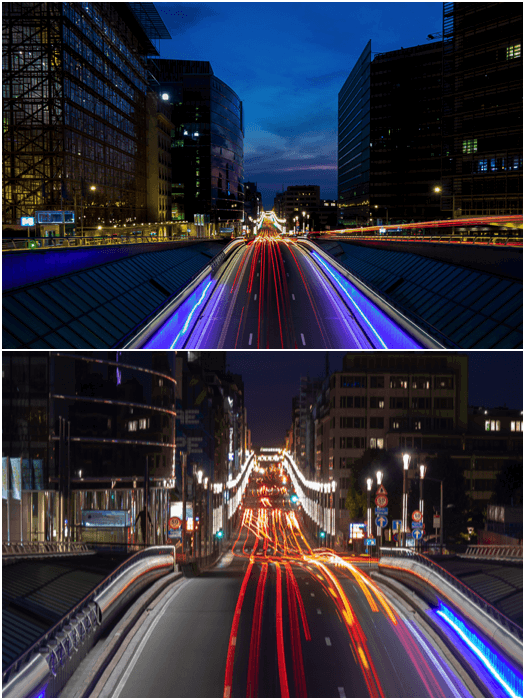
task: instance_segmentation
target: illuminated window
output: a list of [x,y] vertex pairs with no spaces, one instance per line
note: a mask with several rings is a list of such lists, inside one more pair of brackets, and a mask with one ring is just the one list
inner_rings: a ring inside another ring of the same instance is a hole
[[477,139],[465,139],[467,140],[463,140],[463,148],[462,152],[465,153],[472,153],[477,152]]
[[378,438],[377,441],[377,448],[380,449],[384,449],[384,439],[382,438]]
[[511,421],[511,431],[516,432],[522,432],[523,430],[523,422],[521,421]]
[[137,431],[138,427],[138,421],[129,421],[128,424],[128,431],[132,432]]
[[498,420],[486,420],[485,423],[485,430],[488,431],[494,432],[495,431],[500,431],[501,429],[501,422]]
[[511,46],[507,47],[506,57],[508,61],[509,60],[522,57],[521,56],[521,44]]
[[144,429],[149,428],[150,423],[150,419],[148,419],[144,418],[139,420],[139,429]]
[[377,448],[377,439],[375,438],[370,438],[370,448],[374,449]]

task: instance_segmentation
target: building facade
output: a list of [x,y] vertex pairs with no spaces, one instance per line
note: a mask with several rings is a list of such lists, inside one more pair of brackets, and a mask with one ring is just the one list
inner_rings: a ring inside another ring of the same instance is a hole
[[162,226],[162,222],[171,221],[172,172],[171,151],[171,133],[174,128],[171,118],[171,109],[169,103],[154,91],[150,91],[147,96],[147,113],[148,117],[147,140],[147,213],[148,221],[160,223],[157,233],[158,237],[166,237],[166,227]]
[[167,100],[171,105],[171,119],[174,125],[172,132],[172,220],[214,225],[215,229],[239,228],[243,219],[244,140],[243,103],[231,88],[215,76],[209,62],[157,59],[151,62],[151,69],[159,84],[159,94],[167,96]]
[[320,206],[320,187],[316,185],[297,185],[293,186],[288,186],[285,192],[277,193],[274,202],[274,210],[279,219],[286,219],[286,224],[287,230],[305,231],[310,230],[315,215],[318,211]]
[[2,7],[3,21],[3,223],[17,225],[22,217],[37,215],[37,223],[45,224],[41,232],[55,231],[49,211],[70,210],[75,212],[76,234],[83,233],[85,228],[118,223],[141,223],[147,218],[146,183],[146,96],[148,85],[145,56],[158,54],[154,42],[161,38],[171,38],[152,3],[143,4],[141,17],[134,12],[133,3],[66,3],[4,3]]
[[523,67],[522,49],[523,21],[522,7],[513,3],[456,3],[443,4],[443,113],[442,196],[441,207],[445,215],[465,216],[513,214],[522,214],[522,187],[523,130],[522,121]]

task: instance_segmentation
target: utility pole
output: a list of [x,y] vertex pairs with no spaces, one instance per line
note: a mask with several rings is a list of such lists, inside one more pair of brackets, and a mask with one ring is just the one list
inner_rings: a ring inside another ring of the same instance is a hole
[[183,500],[182,515],[181,540],[182,551],[183,557],[185,557],[186,549],[186,494],[187,490],[186,483],[187,461],[187,454],[181,452],[182,474],[182,496]]

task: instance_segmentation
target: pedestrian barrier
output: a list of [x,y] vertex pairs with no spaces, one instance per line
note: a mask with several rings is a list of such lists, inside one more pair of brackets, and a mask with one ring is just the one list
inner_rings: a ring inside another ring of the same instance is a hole
[[16,542],[2,543],[2,556],[9,557],[16,555],[44,555],[61,554],[84,553],[88,553],[92,550],[84,543],[70,542]]
[[509,560],[515,561],[523,559],[523,546],[519,545],[469,545],[465,553],[459,556],[463,558],[478,559],[486,559]]
[[120,611],[141,591],[160,577],[171,573],[174,569],[174,546],[157,546],[149,548],[130,557],[106,578],[3,672],[2,683],[2,693],[4,697],[56,697],[100,636]]

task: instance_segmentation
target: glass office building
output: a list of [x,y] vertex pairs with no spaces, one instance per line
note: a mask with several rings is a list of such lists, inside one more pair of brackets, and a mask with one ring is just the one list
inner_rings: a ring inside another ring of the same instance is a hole
[[344,225],[368,223],[369,209],[370,151],[370,80],[371,42],[369,41],[340,91],[338,97],[338,199],[340,214]]
[[3,224],[19,224],[22,216],[32,216],[35,211],[64,209],[76,211],[77,234],[85,227],[114,223],[146,221],[146,92],[148,87],[145,57],[158,54],[154,42],[170,36],[152,3],[3,3]]
[[168,352],[149,353],[116,351],[85,353],[3,352],[3,371],[2,508],[4,528],[9,524],[11,540],[60,540],[64,535],[68,499],[74,504],[70,528],[80,528],[81,509],[128,510],[134,519],[144,502],[144,484],[146,479],[151,491],[150,505],[163,520],[169,489],[175,478],[176,406],[176,381]]
[[242,102],[231,88],[215,76],[209,62],[162,59],[151,60],[151,70],[159,82],[159,93],[167,95],[172,107],[172,121],[175,126],[172,136],[172,219],[198,223],[197,216],[203,217],[200,223],[211,223],[220,228],[229,224],[231,228],[240,226],[243,219],[244,135]]

